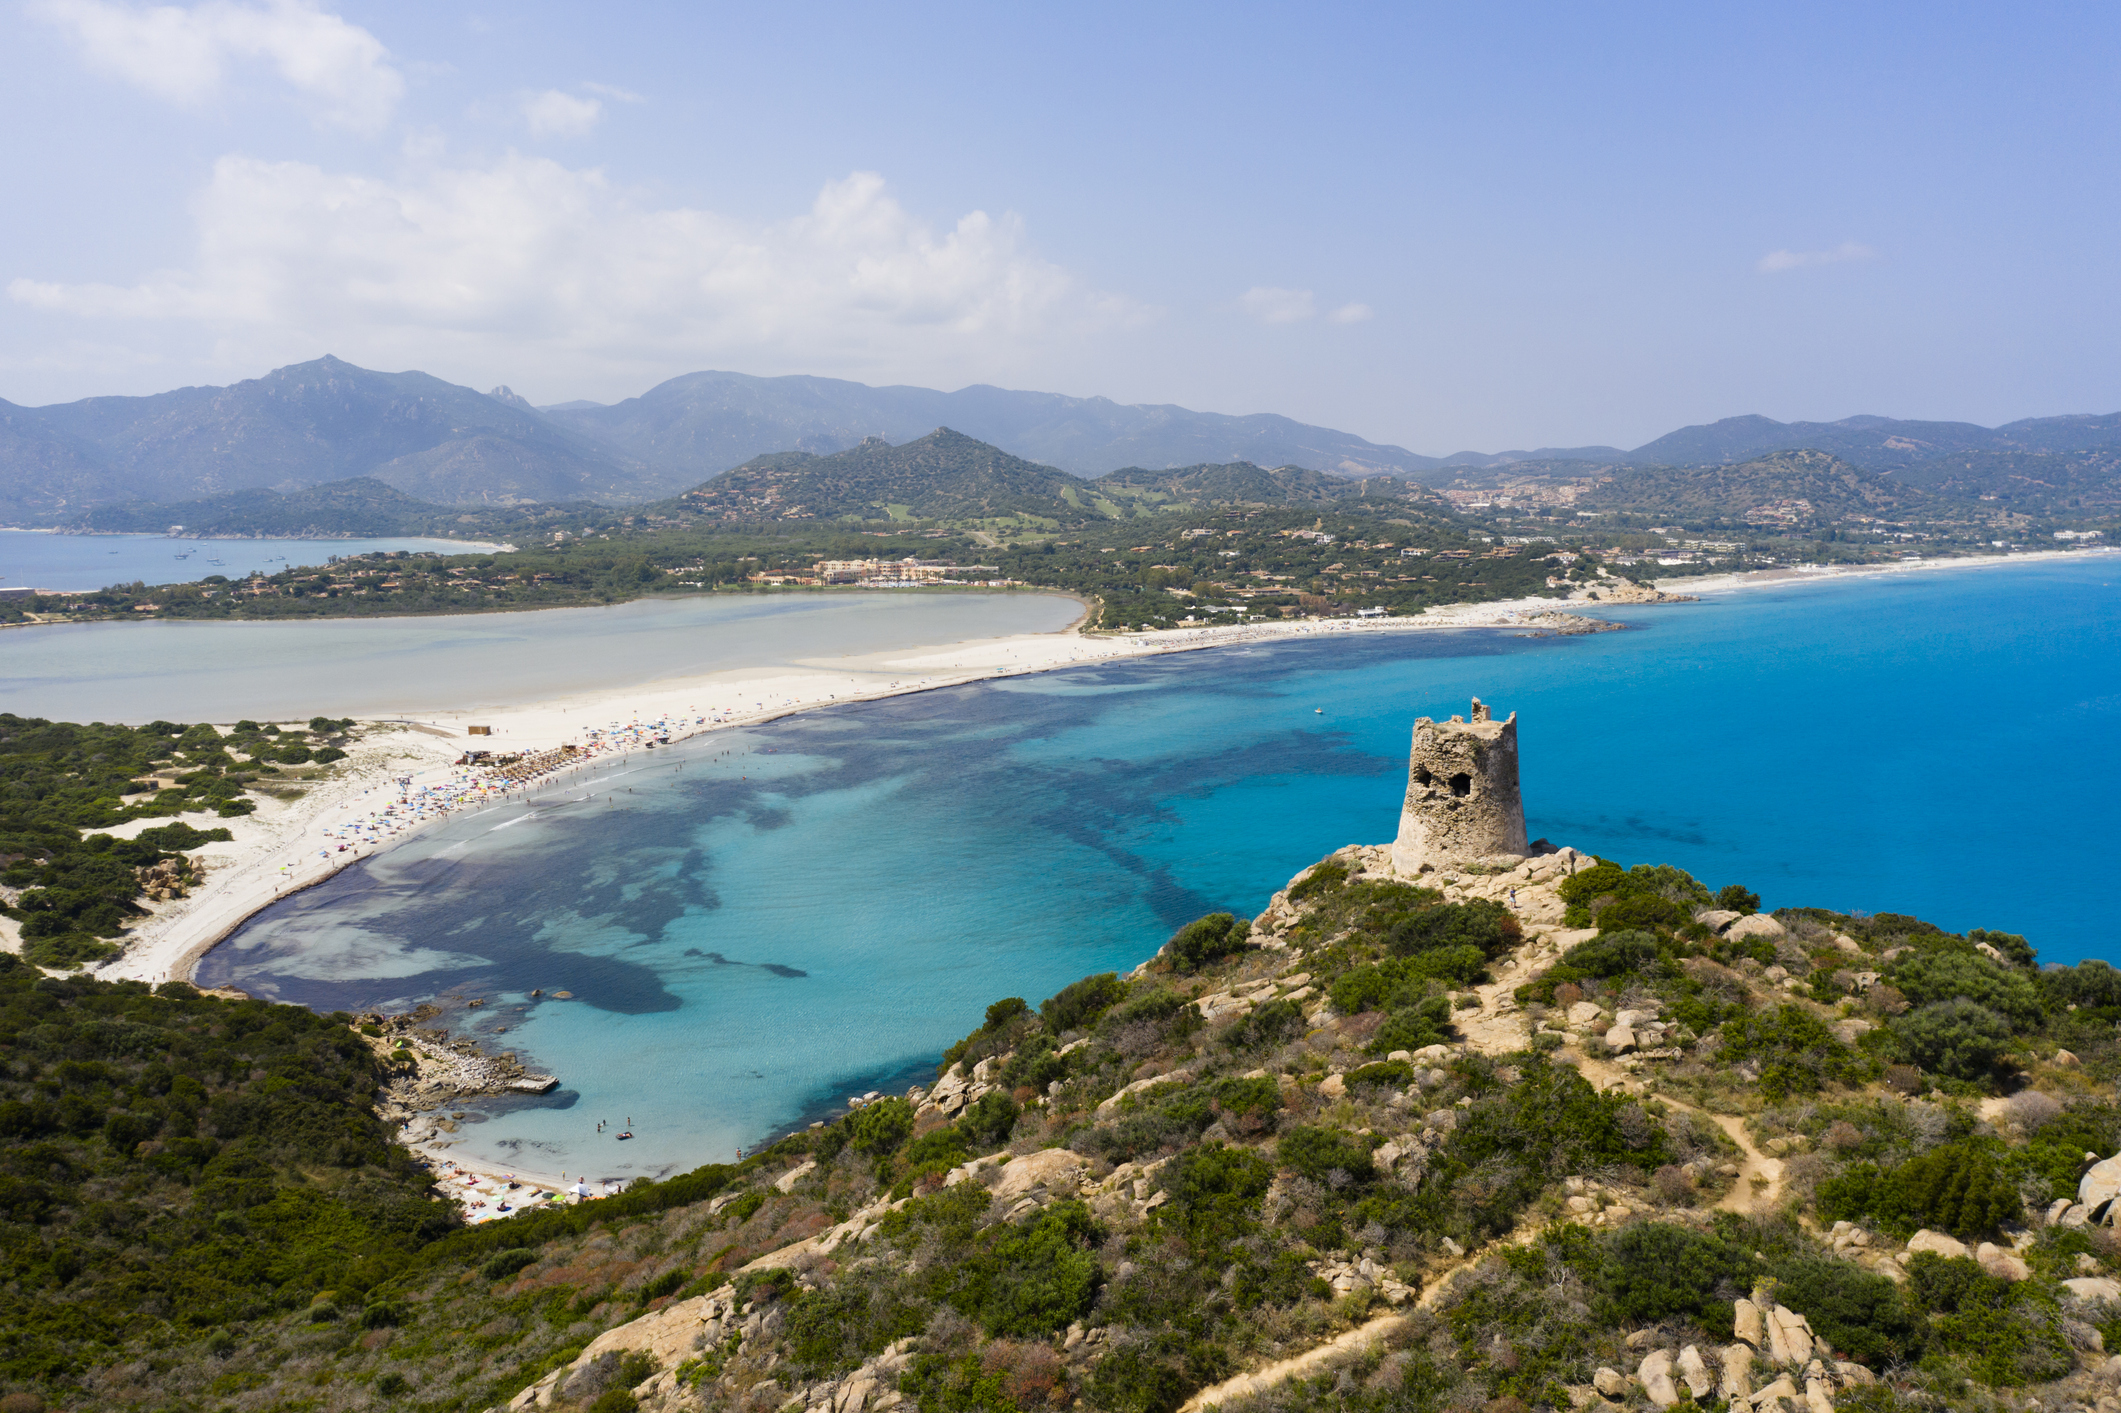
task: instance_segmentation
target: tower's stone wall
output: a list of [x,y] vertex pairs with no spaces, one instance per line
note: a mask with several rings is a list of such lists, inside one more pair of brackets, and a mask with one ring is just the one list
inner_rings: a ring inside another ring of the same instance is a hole
[[1474,698],[1469,719],[1455,716],[1443,724],[1422,717],[1414,724],[1408,786],[1392,858],[1394,871],[1406,876],[1426,868],[1469,863],[1497,855],[1526,855],[1528,847],[1519,783],[1516,716],[1496,723],[1486,705]]

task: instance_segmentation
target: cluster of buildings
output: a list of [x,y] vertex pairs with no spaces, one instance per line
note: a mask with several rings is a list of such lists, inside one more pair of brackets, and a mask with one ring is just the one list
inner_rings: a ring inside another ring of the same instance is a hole
[[1022,581],[1003,578],[962,577],[997,572],[998,565],[963,565],[909,557],[896,560],[875,559],[821,560],[807,573],[755,572],[747,577],[753,583],[807,586],[837,585],[876,588],[911,587],[929,585],[959,585],[989,587],[1017,587]]

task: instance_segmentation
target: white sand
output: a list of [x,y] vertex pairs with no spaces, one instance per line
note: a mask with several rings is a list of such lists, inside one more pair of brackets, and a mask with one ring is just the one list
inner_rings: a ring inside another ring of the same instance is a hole
[[1796,584],[1952,570],[1980,569],[2090,558],[2121,553],[2121,547],[2098,546],[2078,548],[1932,559],[1909,559],[1880,564],[1841,566],[1806,565],[1693,577],[1671,578],[1656,582],[1659,589],[1668,592],[1710,595]]

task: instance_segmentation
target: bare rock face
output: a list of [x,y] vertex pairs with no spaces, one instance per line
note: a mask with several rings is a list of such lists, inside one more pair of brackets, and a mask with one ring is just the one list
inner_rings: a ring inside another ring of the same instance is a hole
[[1603,1042],[1616,1053],[1624,1053],[1636,1049],[1638,1041],[1635,1031],[1629,1026],[1617,1024],[1606,1031]]
[[1638,1376],[1650,1401],[1660,1408],[1670,1408],[1679,1401],[1680,1396],[1672,1376],[1672,1357],[1668,1351],[1658,1350],[1647,1356],[1639,1366]]
[[2094,1164],[2080,1180],[2077,1202],[2087,1208],[2087,1219],[2094,1224],[2112,1224],[2114,1198],[2121,1193],[2121,1154]]
[[[1727,1400],[1749,1398],[1752,1392],[1751,1373],[1754,1351],[1746,1343],[1734,1343],[1722,1350],[1722,1375],[1719,1392]],[[1757,1323],[1758,1313],[1756,1307],[1754,1314]]]
[[1762,1347],[1765,1341],[1765,1330],[1761,1308],[1752,1300],[1741,1298],[1734,1302],[1734,1331],[1737,1339],[1756,1349]]
[[1728,939],[1739,940],[1749,937],[1760,937],[1772,940],[1787,935],[1785,927],[1772,917],[1762,913],[1756,913],[1736,920],[1723,932]]
[[993,1189],[994,1199],[1001,1201],[1029,1194],[1036,1187],[1062,1188],[1073,1193],[1087,1164],[1081,1156],[1067,1149],[1049,1149],[1011,1159],[1001,1170],[1001,1177]]
[[1683,1348],[1677,1360],[1677,1368],[1693,1399],[1700,1402],[1717,1384],[1698,1348],[1690,1344]]
[[1619,1399],[1624,1397],[1629,1387],[1629,1382],[1626,1376],[1611,1367],[1600,1367],[1594,1376],[1593,1383],[1598,1393],[1610,1399]]
[[1973,1256],[1971,1250],[1962,1242],[1946,1234],[1924,1228],[1909,1239],[1906,1249],[1909,1253],[1929,1252],[1948,1259]]
[[1391,853],[1393,871],[1405,877],[1432,868],[1478,863],[1501,854],[1521,860],[1529,852],[1519,785],[1516,717],[1495,723],[1487,706],[1475,698],[1468,719],[1456,718],[1442,725],[1424,717],[1415,722],[1406,795],[1399,832]]

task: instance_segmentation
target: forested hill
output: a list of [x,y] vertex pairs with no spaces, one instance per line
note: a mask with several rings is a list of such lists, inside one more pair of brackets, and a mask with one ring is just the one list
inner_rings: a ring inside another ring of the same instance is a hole
[[1935,496],[1902,478],[1865,470],[1819,450],[1782,451],[1741,463],[1688,466],[1620,466],[1608,468],[1578,503],[1587,507],[1693,522],[1707,520],[1769,521],[1797,527],[1824,525],[1853,516],[1879,516],[1938,509]]
[[[745,521],[846,519],[970,521],[1014,516],[1073,524],[1209,505],[1300,505],[1348,500],[1372,493],[1384,501],[1423,494],[1391,478],[1363,483],[1291,466],[1269,470],[1244,462],[1155,471],[1132,467],[1088,481],[1017,457],[945,427],[923,437],[895,448],[878,438],[829,457],[796,452],[761,457],[687,492],[668,508],[714,520]],[[644,513],[666,513],[666,506],[649,506]]]
[[1065,504],[1064,491],[1081,483],[1066,472],[1029,462],[946,428],[938,428],[926,436],[895,447],[877,437],[829,457],[794,451],[758,457],[684,494],[682,504],[712,519],[755,521],[851,518],[872,520],[909,519],[967,520],[1049,513]]

